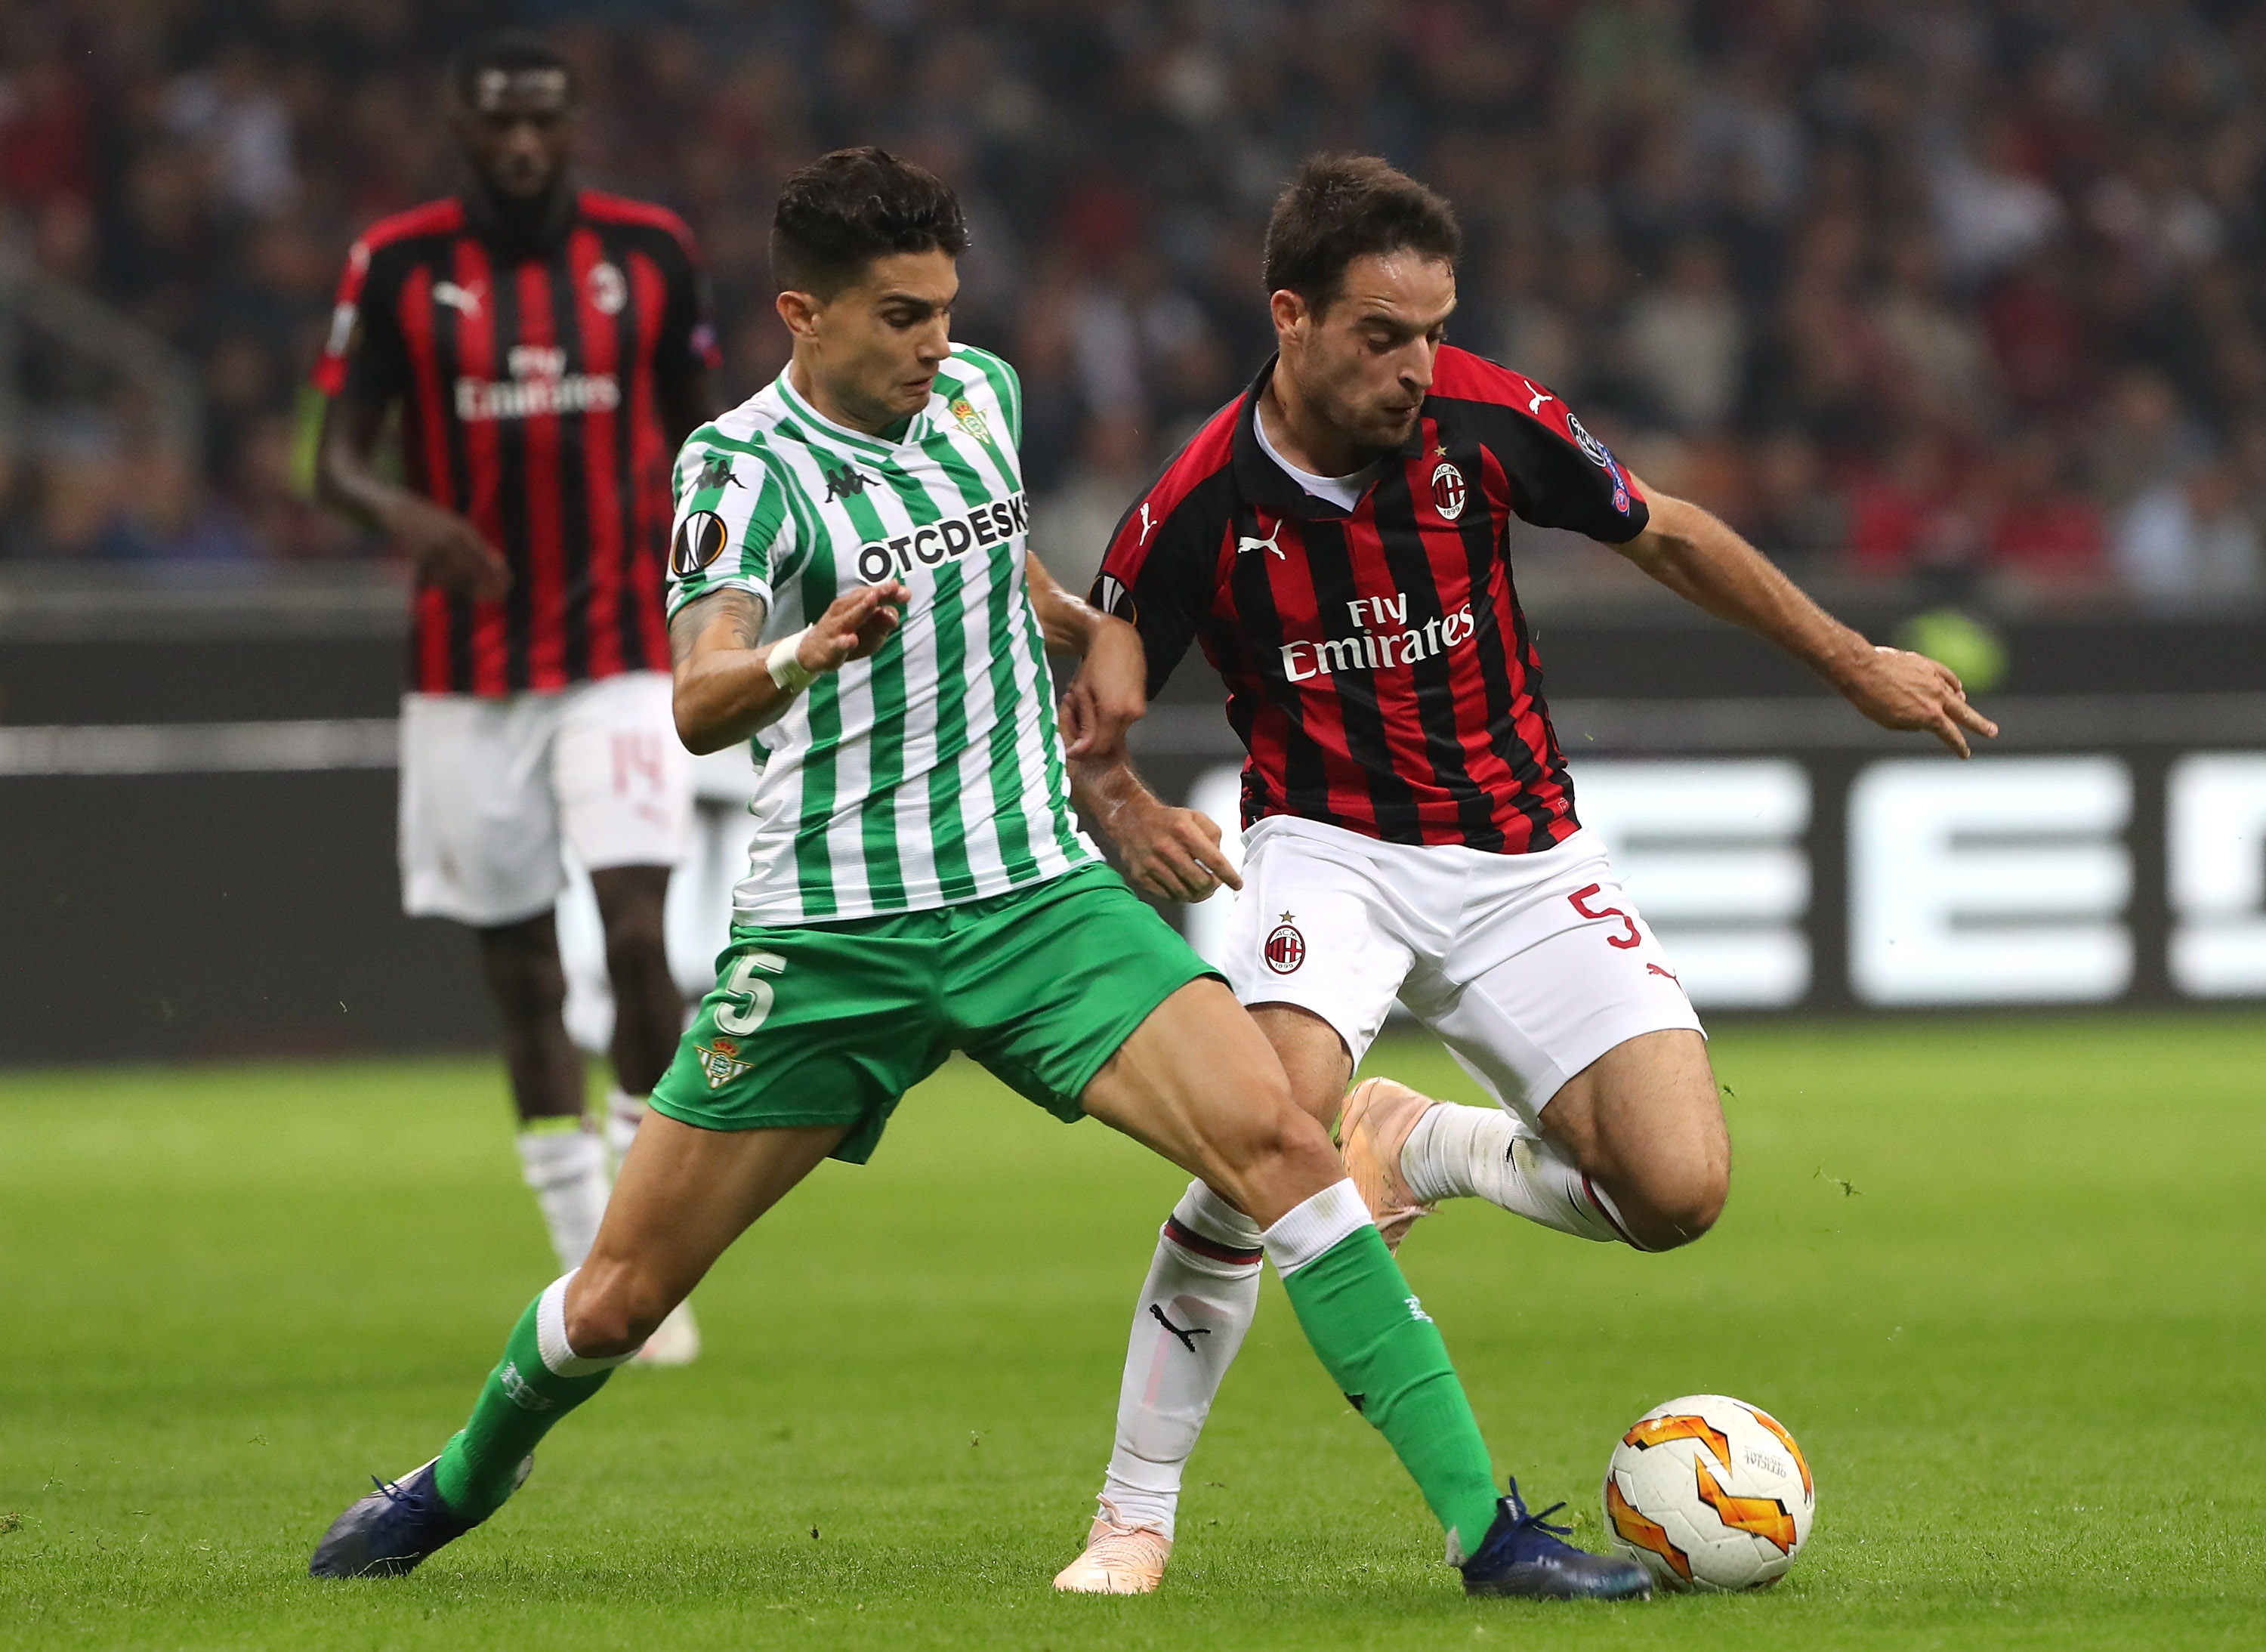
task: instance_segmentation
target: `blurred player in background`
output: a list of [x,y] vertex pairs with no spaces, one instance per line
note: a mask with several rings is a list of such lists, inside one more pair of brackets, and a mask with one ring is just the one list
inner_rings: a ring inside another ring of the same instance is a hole
[[[383,220],[352,247],[318,383],[329,398],[317,470],[323,498],[384,533],[412,559],[417,580],[408,691],[402,703],[399,843],[406,910],[471,925],[501,1025],[524,1168],[564,1268],[587,1254],[608,1198],[607,1143],[586,1123],[583,1064],[561,1020],[565,986],[552,924],[568,847],[589,873],[602,918],[616,1011],[605,1136],[622,1154],[682,1030],[683,1005],[666,962],[662,909],[691,809],[690,760],[673,730],[661,570],[671,510],[668,468],[676,443],[708,415],[714,345],[690,231],[665,208],[575,188],[568,174],[576,99],[566,60],[537,39],[500,33],[471,45],[450,65],[450,123],[472,178],[464,193]],[[683,1363],[698,1352],[698,1333],[685,1312],[650,1345],[654,1363]],[[385,479],[375,464],[381,431],[398,405],[406,486]]]
[[[1700,1023],[1668,959],[1574,812],[1574,793],[1541,697],[1540,664],[1505,555],[1512,516],[1599,539],[1685,598],[1785,647],[1884,727],[1930,730],[1963,757],[1968,731],[1994,735],[1947,668],[1917,654],[1875,647],[1824,612],[1724,523],[1695,505],[1647,491],[1552,393],[1518,373],[1444,344],[1461,237],[1447,201],[1376,158],[1313,159],[1279,198],[1268,230],[1264,271],[1280,354],[1185,446],[1122,520],[1104,559],[1093,601],[1140,630],[1153,695],[1195,640],[1226,682],[1229,718],[1245,745],[1242,876],[1220,852],[1218,826],[1150,795],[1122,757],[1077,765],[1080,806],[1117,842],[1135,886],[1166,899],[1202,900],[1220,882],[1238,889],[1225,971],[1281,1057],[1302,1105],[1326,1124],[1340,1115],[1343,1162],[1389,1241],[1446,1197],[1479,1196],[1565,1233],[1655,1251],[1690,1243],[1713,1224],[1727,1193],[1730,1149]],[[1145,1592],[1164,1573],[1184,1464],[1257,1305],[1259,1230],[1199,1181],[1166,1223],[1136,1312],[1113,1458],[1087,1551],[1056,1579],[1068,1590]],[[1446,1105],[1383,1078],[1345,1088],[1398,996],[1500,1105]]]

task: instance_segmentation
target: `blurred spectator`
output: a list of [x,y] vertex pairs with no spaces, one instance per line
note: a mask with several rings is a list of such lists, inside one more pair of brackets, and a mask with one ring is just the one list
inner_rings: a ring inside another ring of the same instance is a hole
[[1982,280],[2027,255],[2053,235],[2068,215],[2059,198],[2031,172],[2028,153],[2019,127],[2010,116],[1994,112],[1977,121],[1970,146],[1951,148],[1938,162],[1933,180],[1934,202],[1945,266],[1955,280],[1970,282]]
[[1678,245],[1670,259],[1665,281],[1646,289],[1631,307],[1628,345],[1634,368],[1670,428],[1690,432],[1714,430],[1726,423],[1737,400],[1745,352],[1745,325],[1720,250],[1710,242],[1692,238]]
[[[668,202],[694,224],[714,278],[726,394],[748,395],[784,365],[765,245],[778,179],[823,147],[878,141],[931,164],[959,186],[974,234],[954,327],[1006,351],[1024,376],[1026,478],[1067,558],[1190,427],[1242,384],[1274,345],[1258,274],[1260,232],[1275,189],[1302,153],[1324,144],[1378,150],[1453,194],[1471,242],[1454,338],[1514,362],[1641,455],[1647,478],[1719,506],[1776,555],[1933,584],[1992,577],[2062,595],[2115,576],[2149,592],[2248,589],[2266,478],[2266,10],[2218,0],[1932,0],[1926,6],[1714,5],[1693,0],[1430,0],[1398,9],[1132,0],[1080,5],[752,3],[543,7],[582,78],[587,181]],[[181,474],[104,362],[19,328],[0,555],[330,556],[372,548],[311,507],[301,488],[304,378],[346,245],[375,218],[457,186],[439,68],[457,40],[524,10],[492,0],[16,0],[0,20],[0,257],[87,290],[164,339],[204,389],[203,450]]]
[[2214,458],[2195,464],[2179,479],[2161,483],[2141,494],[2126,511],[2117,525],[2114,556],[2126,584],[2146,601],[2167,606],[2194,606],[2256,596],[2266,588],[2266,568],[2256,518],[2245,506],[2238,477],[2233,466]]
[[297,191],[292,133],[285,109],[260,57],[247,42],[230,46],[211,69],[179,77],[168,90],[166,123],[171,135],[200,150],[211,193],[224,204],[251,214],[269,216],[291,206]]
[[2041,586],[2067,590],[2097,583],[2104,574],[2104,531],[2099,510],[2091,499],[2068,483],[2062,453],[2047,432],[2033,428],[2020,438],[2002,459],[1996,482],[1995,517],[1989,529],[1988,555],[1993,566]]
[[1033,506],[1031,548],[1061,584],[1081,595],[1089,588],[1115,527],[1148,479],[1146,448],[1139,425],[1122,413],[1097,419],[1088,425],[1083,450],[1064,486],[1038,499]]

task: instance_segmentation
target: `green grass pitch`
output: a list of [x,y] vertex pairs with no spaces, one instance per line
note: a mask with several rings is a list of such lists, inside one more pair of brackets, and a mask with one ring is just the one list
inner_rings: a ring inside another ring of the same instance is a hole
[[[1097,1126],[1059,1127],[962,1064],[914,1094],[871,1167],[828,1166],[730,1254],[698,1297],[709,1349],[690,1371],[625,1373],[551,1439],[523,1496],[408,1580],[322,1585],[303,1575],[313,1539],[368,1478],[414,1466],[450,1432],[550,1261],[511,1154],[493,1063],[310,1064],[0,1076],[0,1644],[11,1648],[1147,1648],[2230,1647],[2265,1644],[2266,1023],[2198,1018],[1730,1027],[1715,1044],[1737,1151],[1731,1206],[1711,1238],[1665,1258],[1578,1243],[1468,1205],[1419,1226],[1403,1260],[1457,1357],[1499,1462],[1543,1502],[1565,1496],[1597,1546],[1597,1480],[1616,1434],[1648,1406],[1686,1391],[1727,1391],[1766,1406],[1796,1431],[1816,1468],[1821,1510],[1808,1553],[1773,1593],[1575,1608],[1465,1601],[1413,1488],[1312,1363],[1274,1283],[1195,1463],[1166,1588],[1150,1599],[1057,1599],[1048,1580],[1074,1551],[1107,1450],[1128,1306],[1180,1177]],[[1371,1065],[1466,1100],[1472,1086],[1426,1042],[1391,1040]]]

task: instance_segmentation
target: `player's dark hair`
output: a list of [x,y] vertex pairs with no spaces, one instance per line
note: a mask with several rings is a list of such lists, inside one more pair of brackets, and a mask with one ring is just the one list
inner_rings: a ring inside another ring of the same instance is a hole
[[775,212],[769,249],[773,274],[779,290],[809,292],[823,300],[856,283],[873,259],[898,253],[940,250],[957,259],[967,248],[967,232],[956,195],[948,185],[931,172],[876,147],[866,146],[832,151],[793,172],[785,183]]
[[452,55],[448,64],[448,84],[457,99],[468,106],[476,105],[479,76],[490,70],[513,74],[528,71],[555,70],[565,76],[570,99],[575,91],[573,68],[562,53],[540,37],[525,30],[506,29],[484,33],[465,43]]
[[1460,257],[1463,238],[1451,206],[1442,195],[1375,157],[1319,153],[1308,158],[1276,201],[1266,232],[1263,274],[1267,291],[1294,291],[1319,315],[1341,294],[1347,266],[1362,256],[1407,250],[1452,264]]

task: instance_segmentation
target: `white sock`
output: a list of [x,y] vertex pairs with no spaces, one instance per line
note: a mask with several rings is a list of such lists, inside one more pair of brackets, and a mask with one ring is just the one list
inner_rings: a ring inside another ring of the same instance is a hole
[[609,1087],[602,1126],[604,1139],[616,1169],[625,1158],[647,1109],[647,1099],[641,1096],[632,1096],[617,1085]]
[[522,1130],[517,1138],[526,1183],[536,1195],[555,1251],[563,1268],[570,1272],[581,1265],[596,1236],[610,1191],[603,1143],[596,1134],[582,1129],[555,1130]]
[[1353,1181],[1348,1177],[1327,1187],[1294,1208],[1263,1232],[1262,1241],[1266,1254],[1285,1282],[1303,1268],[1320,1258],[1362,1228],[1374,1224]]
[[1171,1539],[1182,1475],[1222,1380],[1255,1315],[1260,1284],[1261,1235],[1256,1224],[1200,1181],[1192,1182],[1161,1232],[1157,1253],[1141,1292],[1130,1335],[1118,1412],[1116,1441],[1102,1493],[1106,1513],[1123,1524],[1155,1524]]
[[1601,1242],[1626,1241],[1618,1210],[1558,1145],[1528,1129],[1518,1119],[1501,1108],[1444,1103],[1429,1109],[1410,1134],[1401,1153],[1402,1172],[1413,1193],[1424,1202],[1474,1195],[1559,1232]]
[[569,1378],[592,1375],[600,1371],[615,1368],[632,1359],[635,1352],[606,1357],[585,1357],[575,1354],[567,1341],[564,1317],[564,1297],[577,1269],[571,1269],[538,1297],[537,1313],[537,1336],[538,1349],[545,1364],[554,1375]]

